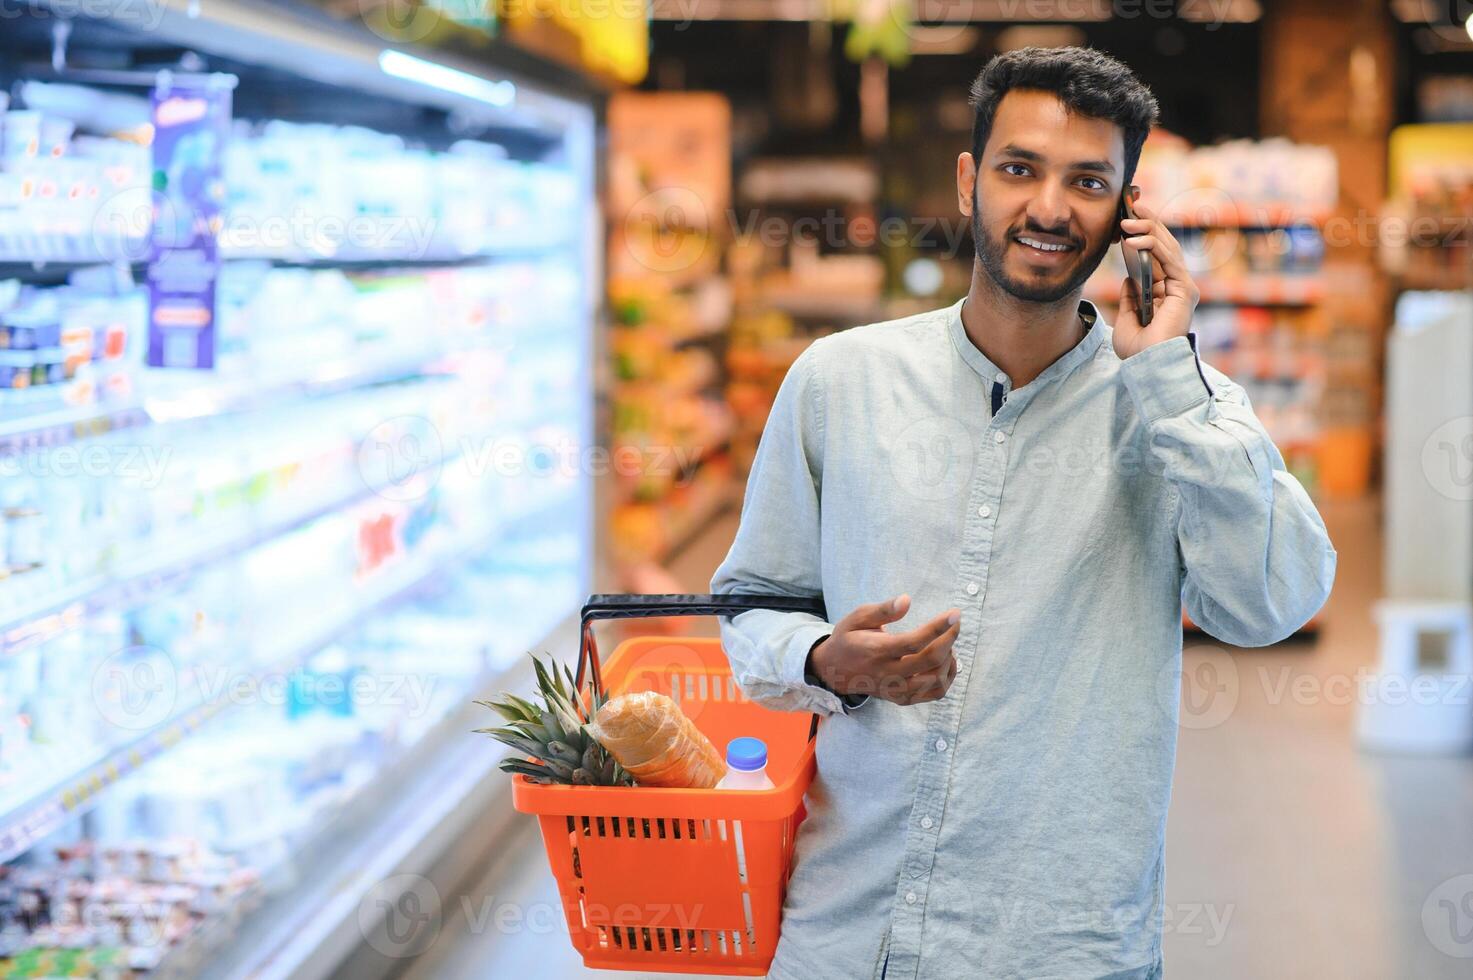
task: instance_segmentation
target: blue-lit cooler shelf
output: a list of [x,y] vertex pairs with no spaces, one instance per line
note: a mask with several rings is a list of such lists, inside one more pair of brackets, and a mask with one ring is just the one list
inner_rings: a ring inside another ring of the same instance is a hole
[[[354,588],[343,588],[339,600],[329,603],[322,617],[285,641],[279,653],[269,657],[267,665],[246,679],[258,682],[290,673],[311,655],[375,613],[390,606],[434,578],[455,573],[464,563],[489,549],[503,532],[524,520],[549,513],[548,500],[517,513],[505,514],[477,533],[443,533],[416,552],[379,571]],[[157,726],[119,744],[102,748],[98,758],[57,784],[0,814],[0,863],[24,853],[66,821],[87,811],[107,788],[177,744],[236,702],[216,691],[216,697],[195,699]]]
[[[279,513],[262,513],[253,509],[245,521],[217,522],[220,526],[199,528],[177,540],[160,541],[140,562],[39,594],[35,601],[11,608],[0,608],[0,656],[43,642],[97,613],[122,610],[183,581],[202,568],[226,560],[260,544],[288,535],[322,518],[377,499],[384,489],[367,479],[352,481],[342,490],[274,509]],[[489,441],[495,430],[480,433],[444,457],[441,467],[466,465],[465,447]]]
[[310,399],[353,388],[416,377],[457,356],[476,352],[462,344],[438,346],[374,344],[350,357],[338,358],[300,370],[222,378],[209,373],[157,370],[144,373],[138,392],[128,397],[75,406],[49,406],[0,416],[0,453],[16,453],[157,423],[245,412],[280,404],[284,400]]
[[[75,72],[64,94],[22,76],[9,91],[0,184],[10,191],[0,235],[0,588],[0,854],[10,900],[41,910],[22,924],[6,910],[0,971],[131,969],[158,978],[326,975],[365,938],[356,913],[367,889],[391,872],[427,873],[463,841],[484,841],[500,749],[469,731],[483,720],[471,699],[528,682],[527,650],[576,648],[576,610],[593,585],[594,314],[601,294],[594,241],[595,107],[536,81],[436,50],[441,74],[417,77],[379,67],[385,42],[354,16],[336,22],[319,7],[284,0],[264,19],[244,0],[214,0],[202,10],[162,9],[145,40],[193,52],[236,73],[230,117],[217,100],[198,118],[168,92],[94,90]],[[148,235],[206,227],[176,218],[206,186],[219,206],[213,290],[176,306]],[[177,932],[153,937],[131,919],[66,929],[66,910],[50,903],[124,889],[122,904],[160,894]],[[74,13],[68,56],[82,63],[111,31],[141,30],[125,12]],[[397,705],[382,688],[334,702],[316,696],[333,679],[385,685],[397,675],[423,686],[424,701]],[[432,82],[456,65],[515,91],[514,104],[494,105]],[[292,121],[270,118],[282,78],[304,74]],[[352,127],[333,122],[341,96],[368,100]],[[0,61],[31,58],[0,30]],[[160,355],[190,371],[146,367]]]

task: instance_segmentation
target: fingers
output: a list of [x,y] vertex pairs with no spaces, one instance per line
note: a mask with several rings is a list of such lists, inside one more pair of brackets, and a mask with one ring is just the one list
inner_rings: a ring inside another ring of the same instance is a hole
[[903,618],[909,610],[910,598],[908,594],[903,594],[884,602],[867,604],[857,607],[835,624],[837,630],[878,629],[886,624]]
[[902,655],[896,662],[897,672],[903,676],[930,673],[942,668],[951,656],[952,646],[959,633],[960,623],[949,624],[941,633],[936,635],[924,646],[912,653]]
[[916,703],[938,699],[944,696],[955,676],[957,667],[952,649],[960,628],[959,623],[950,626],[939,636],[919,652],[902,658],[897,665],[897,674],[905,679],[905,688],[900,693],[900,703]]
[[954,608],[941,614],[919,627],[908,632],[893,635],[894,644],[893,649],[897,656],[904,656],[921,650],[959,623],[960,611]]
[[1145,251],[1150,255],[1158,277],[1163,271],[1169,276],[1175,271],[1177,278],[1186,273],[1185,266],[1179,247],[1173,249],[1172,244],[1168,244],[1158,231],[1130,235],[1123,239],[1125,245],[1138,251]]
[[1158,220],[1154,211],[1137,203],[1133,205],[1138,217],[1120,221],[1124,243],[1133,248],[1146,250],[1151,254],[1157,277],[1164,277],[1190,283],[1191,279],[1186,267],[1183,251],[1180,244],[1166,225]]
[[896,703],[908,705],[938,700],[945,696],[957,674],[958,666],[954,658],[949,658],[945,664],[935,672],[915,676],[911,678],[906,690],[896,699]]
[[955,608],[945,611],[915,629],[896,634],[885,633],[881,627],[902,617],[909,608],[909,595],[902,595],[893,600],[858,607],[836,625],[836,629],[874,631],[850,640],[858,643],[875,687],[877,696],[901,704],[911,704],[938,699],[945,694],[955,676],[956,665],[952,649],[960,631],[960,610]]

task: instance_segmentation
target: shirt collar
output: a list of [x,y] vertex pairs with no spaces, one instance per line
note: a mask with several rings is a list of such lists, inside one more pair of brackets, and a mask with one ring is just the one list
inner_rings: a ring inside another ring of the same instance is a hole
[[[1093,357],[1102,344],[1108,327],[1096,307],[1088,301],[1080,299],[1079,312],[1089,327],[1082,340],[1048,367],[1022,390],[1034,389],[1070,373],[1076,366]],[[1001,381],[1007,389],[1012,389],[1011,381],[968,337],[960,314],[967,298],[963,297],[951,306],[948,312],[950,333],[954,346],[961,357],[988,385]]]

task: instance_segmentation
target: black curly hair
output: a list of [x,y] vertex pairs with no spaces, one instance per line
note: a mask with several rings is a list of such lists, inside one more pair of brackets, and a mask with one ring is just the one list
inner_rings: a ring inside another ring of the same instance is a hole
[[1115,123],[1124,131],[1125,183],[1129,183],[1136,169],[1142,147],[1159,114],[1159,105],[1148,87],[1122,62],[1096,49],[1077,47],[1045,48],[1025,47],[994,56],[983,68],[971,86],[969,101],[975,111],[972,138],[972,154],[979,163],[997,108],[1005,93],[1014,89],[1031,89],[1054,93],[1069,111]]

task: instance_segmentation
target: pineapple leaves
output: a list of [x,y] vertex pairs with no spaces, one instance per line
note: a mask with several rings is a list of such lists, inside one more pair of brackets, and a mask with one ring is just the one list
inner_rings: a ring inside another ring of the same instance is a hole
[[532,655],[539,704],[508,692],[487,700],[474,702],[497,713],[506,724],[474,730],[478,734],[488,735],[522,754],[525,758],[508,757],[499,763],[499,768],[544,784],[634,786],[634,780],[587,731],[587,723],[607,699],[592,693],[585,708],[570,667],[549,658],[547,663]]

